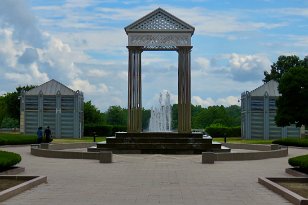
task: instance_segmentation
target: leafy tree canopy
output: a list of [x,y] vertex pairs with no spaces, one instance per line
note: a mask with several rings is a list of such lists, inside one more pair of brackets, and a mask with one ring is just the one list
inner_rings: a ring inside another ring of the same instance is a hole
[[88,101],[84,103],[84,124],[105,124],[106,121],[104,113],[102,113],[93,105],[91,101]]
[[278,89],[281,94],[277,101],[277,113],[275,119],[277,126],[287,126],[291,124],[296,124],[298,127],[302,125],[308,125],[308,108],[307,104],[308,100],[308,66],[304,67],[299,65],[298,67],[294,67],[290,68],[288,72],[284,73],[281,78]]
[[22,86],[17,87],[15,92],[9,92],[0,97],[0,126],[4,118],[8,118],[10,120],[17,120],[17,121],[19,125],[20,111],[20,105],[19,96],[21,95],[21,91],[23,90],[27,91],[35,87],[37,87],[33,85],[28,85],[26,86],[20,87]]
[[278,82],[279,82],[283,74],[293,67],[304,66],[306,63],[308,66],[308,57],[301,61],[299,57],[295,55],[287,56],[281,55],[280,57],[279,55],[277,62],[272,64],[270,73],[269,73],[266,71],[264,71],[265,79],[264,77],[263,82],[268,82],[271,80],[275,80]]

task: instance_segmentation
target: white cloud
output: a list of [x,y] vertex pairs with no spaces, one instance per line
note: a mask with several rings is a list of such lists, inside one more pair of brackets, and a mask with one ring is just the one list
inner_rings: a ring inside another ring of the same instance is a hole
[[233,79],[239,81],[248,81],[253,80],[251,81],[260,80],[263,76],[263,71],[271,69],[270,68],[271,63],[270,61],[266,56],[262,55],[242,55],[234,53],[228,56],[229,60],[230,71]]
[[4,76],[6,79],[16,81],[14,82],[21,83],[27,83],[25,84],[31,83],[32,79],[31,75],[27,74],[15,73],[8,73],[10,72],[6,73],[5,72]]
[[231,96],[229,96],[225,98],[219,98],[215,100],[213,98],[209,97],[205,99],[203,99],[199,96],[193,96],[192,99],[192,104],[197,105],[201,105],[203,107],[207,107],[217,105],[222,105],[227,107],[233,105],[240,105],[239,101],[238,103],[239,97]]
[[198,57],[194,60],[197,64],[198,63],[202,70],[207,71],[210,69],[210,60],[205,57]]
[[94,93],[96,90],[96,86],[91,84],[90,83],[88,80],[76,79],[74,79],[69,87],[74,90],[80,90],[85,93]]
[[100,85],[99,83],[98,90],[99,92],[104,93],[108,93],[109,90],[106,84],[101,83]]
[[40,71],[37,65],[38,64],[33,64],[30,66],[30,70],[32,75],[31,75],[33,79],[33,82],[31,83],[40,84],[41,84],[45,82],[49,81],[49,78],[47,73],[44,73]]
[[89,69],[87,73],[86,74],[87,76],[92,77],[105,77],[109,75],[109,73],[104,70],[94,69],[90,70]]
[[34,85],[41,84],[48,81],[49,79],[47,74],[40,71],[37,66],[36,64],[33,64],[29,66],[29,72],[25,73],[20,73],[8,72],[4,74],[5,79],[14,81],[19,85],[26,85],[26,84],[30,85]]

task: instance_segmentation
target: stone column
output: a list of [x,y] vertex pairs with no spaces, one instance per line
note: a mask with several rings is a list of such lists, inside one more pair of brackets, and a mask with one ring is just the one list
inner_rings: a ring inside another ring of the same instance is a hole
[[136,132],[138,133],[142,131],[142,97],[141,74],[141,55],[143,47],[139,46],[127,46],[128,50],[129,50],[128,69],[128,124],[127,131],[130,132]]
[[190,55],[192,47],[193,46],[179,46],[177,47],[178,55],[178,132],[181,133],[190,133],[191,131],[191,64]]

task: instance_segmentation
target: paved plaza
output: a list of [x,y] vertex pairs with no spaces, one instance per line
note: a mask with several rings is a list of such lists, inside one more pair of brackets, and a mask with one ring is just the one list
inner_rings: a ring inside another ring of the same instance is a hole
[[26,169],[22,175],[46,175],[48,182],[14,197],[1,204],[8,205],[39,205],[43,204],[92,205],[129,205],[133,204],[146,205],[150,204],[177,205],[263,205],[291,204],[288,201],[257,183],[258,177],[271,177],[290,176],[285,173],[285,168],[289,167],[287,162],[289,157],[306,154],[308,149],[289,148],[289,156],[281,158],[249,161],[219,161],[214,164],[201,164],[201,155],[113,155],[113,164],[102,164],[95,160],[67,159],[58,159],[37,157],[30,155],[30,146],[12,146],[8,147],[1,147],[2,150],[12,151],[21,154],[23,159],[20,165]]

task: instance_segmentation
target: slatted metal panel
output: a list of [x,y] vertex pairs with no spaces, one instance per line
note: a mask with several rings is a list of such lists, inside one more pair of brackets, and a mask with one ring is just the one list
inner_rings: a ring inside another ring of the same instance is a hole
[[277,109],[276,104],[276,98],[270,98],[269,101],[269,111],[272,112],[276,112]]
[[300,135],[300,128],[298,128],[294,125],[292,126],[288,126],[287,129],[287,136],[290,137],[299,137]]
[[43,126],[44,130],[47,126],[49,126],[53,136],[54,136],[55,131],[56,127],[56,123],[55,121],[56,117],[56,113],[54,112],[46,112],[44,113],[43,114]]
[[35,134],[37,130],[38,126],[38,112],[36,111],[29,111],[25,112],[25,120],[26,124],[25,129],[25,133],[30,134]]
[[56,96],[44,96],[43,99],[43,126],[44,130],[47,126],[49,126],[53,136],[54,136],[56,127]]
[[65,138],[66,137],[77,137],[75,136],[74,135],[74,96],[62,96],[61,99],[61,136]]
[[38,96],[26,96],[25,99],[25,110],[28,111],[37,111],[38,109]]
[[270,112],[269,115],[269,138],[272,139],[276,139],[281,138],[282,134],[282,129],[281,127],[277,127],[277,125],[275,123],[275,117],[276,113],[274,113]]
[[63,112],[65,113],[61,113],[61,136],[64,137],[74,137],[74,122],[73,117],[74,119],[74,114],[71,112]]
[[56,96],[44,96],[43,101],[43,111],[46,112],[55,112],[56,110]]
[[264,110],[264,102],[263,98],[252,98],[251,101],[251,111],[254,112],[263,112]]
[[251,115],[251,138],[258,139],[263,139],[264,137],[264,117],[263,112],[252,112]]

